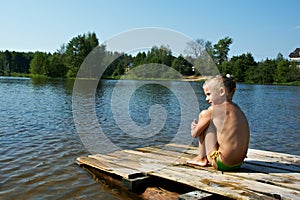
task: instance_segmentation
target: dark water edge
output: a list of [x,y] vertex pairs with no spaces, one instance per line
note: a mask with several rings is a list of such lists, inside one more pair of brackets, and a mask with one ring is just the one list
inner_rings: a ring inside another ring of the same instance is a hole
[[[0,160],[0,199],[126,199],[114,188],[110,187],[102,180],[96,180],[75,163],[76,157],[89,155],[89,151],[85,148],[76,130],[72,110],[72,96],[74,80],[34,80],[26,78],[2,78],[0,80]],[[300,102],[300,86],[255,85],[239,84],[234,99],[244,111],[248,118],[251,131],[250,148],[260,149],[300,155]],[[138,125],[143,126],[149,123],[149,103],[164,105],[168,118],[161,134],[152,137],[147,140],[132,138],[122,135],[115,123],[109,106],[112,90],[116,85],[117,80],[103,80],[97,90],[95,111],[98,119],[109,139],[115,143],[121,148],[134,148],[140,146],[154,145],[169,142],[174,136],[170,133],[177,131],[180,121],[176,113],[180,113],[180,106],[178,106],[178,100],[170,90],[178,90],[183,91],[181,82],[175,82],[171,84],[169,89],[158,84],[152,84],[141,87],[134,93],[129,105],[132,118]],[[201,88],[201,83],[191,83],[198,98],[200,109],[207,107]],[[120,138],[121,134],[123,141],[118,143],[116,138]],[[129,86],[136,83],[130,81],[125,83]],[[190,97],[186,96],[188,104]],[[139,105],[138,110],[134,105]]]

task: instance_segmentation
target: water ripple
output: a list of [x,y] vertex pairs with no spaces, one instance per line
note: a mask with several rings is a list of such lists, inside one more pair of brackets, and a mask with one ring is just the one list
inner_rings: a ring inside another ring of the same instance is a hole
[[[0,183],[1,187],[0,199],[118,199],[115,195],[100,183],[94,180],[83,170],[75,164],[75,158],[89,154],[77,134],[73,120],[71,98],[72,84],[65,80],[56,80],[39,83],[34,82],[29,79],[16,79],[12,80],[0,78],[0,112],[1,116],[0,131]],[[299,129],[300,119],[300,87],[270,86],[247,85],[239,84],[234,100],[238,103],[248,117],[251,130],[251,148],[263,149],[296,154],[300,155],[299,145],[300,139]],[[95,106],[98,120],[109,139],[123,148],[135,148],[141,146],[155,145],[168,142],[174,137],[180,123],[180,107],[177,100],[171,92],[155,85],[148,85],[136,91],[131,99],[130,110],[130,115],[137,124],[143,126],[149,124],[149,109],[152,105],[159,104],[163,106],[167,114],[166,125],[153,137],[144,139],[140,138],[133,138],[129,135],[123,133],[116,124],[113,118],[110,106],[110,97],[116,81],[102,81],[101,86],[97,91],[95,105],[84,105],[88,106]],[[199,100],[200,110],[207,107],[200,83],[191,83]],[[91,124],[89,130],[93,133],[95,125]],[[184,91],[177,82],[174,87]],[[188,96],[184,103],[189,104]],[[190,123],[192,119],[184,123]]]

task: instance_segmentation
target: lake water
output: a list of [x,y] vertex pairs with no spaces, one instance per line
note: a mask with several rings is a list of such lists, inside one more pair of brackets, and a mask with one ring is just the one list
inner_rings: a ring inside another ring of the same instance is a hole
[[[187,135],[187,141],[191,141],[190,134],[188,128],[199,109],[203,109],[208,106],[201,88],[203,83],[170,82],[160,81],[154,82],[102,80],[95,91],[82,87],[84,91],[74,98],[73,91],[74,80],[37,80],[0,77],[0,166],[1,170],[0,179],[0,199],[122,199],[121,195],[115,190],[104,183],[95,181],[88,173],[74,163],[78,156],[85,156],[99,148],[93,148],[94,143],[101,142],[96,140],[85,140],[81,129],[92,134],[96,134],[100,131],[115,148],[126,149],[172,142],[174,138],[183,133]],[[234,100],[244,111],[248,119],[251,131],[250,148],[260,149],[300,155],[300,86],[283,86],[238,84]],[[200,106],[190,113],[184,112],[196,104]],[[146,130],[143,126],[150,130],[149,135],[137,134]],[[128,127],[135,127],[131,134]],[[190,95],[191,87],[196,95]],[[101,146],[100,150],[108,150]],[[133,92],[130,88],[134,88]]]

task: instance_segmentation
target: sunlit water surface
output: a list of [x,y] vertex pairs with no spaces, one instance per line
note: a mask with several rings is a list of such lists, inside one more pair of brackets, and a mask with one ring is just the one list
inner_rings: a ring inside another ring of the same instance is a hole
[[[102,183],[95,180],[85,171],[74,163],[77,157],[89,154],[77,132],[72,111],[72,104],[73,80],[37,80],[1,77],[0,82],[0,166],[1,170],[0,177],[0,199],[122,199],[122,195],[118,195],[116,191]],[[185,95],[185,102],[181,102],[176,96],[176,92],[183,94],[187,90],[184,82],[173,82],[167,83],[167,87],[158,82],[154,84],[145,82],[132,93],[129,99],[128,108],[130,120],[140,127],[146,126],[152,122],[148,112],[152,105],[161,105],[164,109],[160,116],[154,116],[164,120],[164,124],[158,133],[150,137],[142,138],[128,134],[117,125],[112,109],[111,100],[113,91],[119,81],[103,80],[94,94],[90,97],[94,99],[94,104],[84,106],[92,106],[97,117],[97,121],[106,137],[119,149],[132,149],[138,147],[169,143],[175,136],[181,124],[187,124],[187,128],[193,118],[181,117],[181,103],[188,104],[194,100],[191,96]],[[293,86],[251,85],[239,84],[234,100],[244,111],[249,121],[251,132],[250,148],[260,149],[300,155],[300,87]],[[202,83],[194,82],[190,84],[196,94],[199,105],[195,110],[203,109],[207,107],[202,89]],[[134,81],[124,81],[119,86],[124,87],[124,91],[138,83]],[[96,131],[91,123],[91,133]],[[83,113],[83,117],[89,117],[88,113]],[[121,103],[128,98],[120,98]],[[189,135],[189,131],[186,127],[187,135]]]

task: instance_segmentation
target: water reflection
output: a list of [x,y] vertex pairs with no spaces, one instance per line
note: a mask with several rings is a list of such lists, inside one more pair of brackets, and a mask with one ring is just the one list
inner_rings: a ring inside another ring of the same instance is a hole
[[[0,199],[74,199],[79,198],[94,199],[114,199],[113,195],[98,183],[92,180],[90,176],[74,163],[77,157],[90,154],[83,145],[75,126],[72,106],[73,80],[48,80],[38,81],[25,78],[6,78],[0,77],[0,112],[1,116],[0,131],[0,163],[1,167],[0,180],[1,189],[0,194]],[[186,86],[180,82],[170,82],[166,85],[157,84],[145,84],[137,88],[129,99],[128,112],[130,119],[139,126],[144,127],[151,123],[149,113],[151,106],[160,105],[165,110],[166,118],[159,133],[152,137],[146,138],[138,138],[128,134],[118,127],[112,109],[112,95],[118,81],[108,80],[102,80],[96,84],[96,89],[90,88],[95,85],[94,81],[82,87],[78,94],[82,95],[80,100],[81,110],[92,110],[95,114],[96,121],[87,124],[91,132],[95,132],[97,124],[101,126],[106,137],[121,149],[167,143],[174,138],[174,134],[181,128],[185,131],[186,137],[190,139],[189,127],[191,120],[197,116],[197,111],[190,115],[183,112],[182,107],[191,107],[191,101],[194,101],[186,90]],[[300,127],[300,87],[292,86],[278,86],[238,84],[234,99],[244,111],[249,121],[251,132],[250,147],[260,149],[289,153],[300,155],[300,136],[299,131]],[[202,89],[202,83],[195,82],[190,84],[197,97],[198,109],[208,108]],[[125,81],[117,87],[123,87],[124,94],[129,85],[139,84],[133,81]],[[186,121],[182,121],[181,115],[186,115]],[[89,113],[85,113],[86,118],[90,117]],[[183,123],[187,127],[179,127]],[[174,92],[178,92],[181,96]]]

